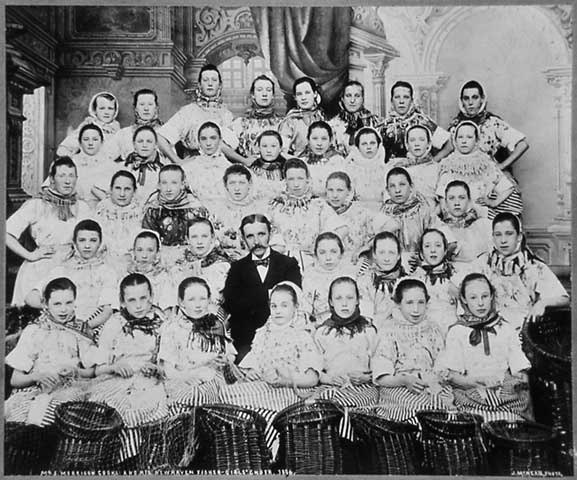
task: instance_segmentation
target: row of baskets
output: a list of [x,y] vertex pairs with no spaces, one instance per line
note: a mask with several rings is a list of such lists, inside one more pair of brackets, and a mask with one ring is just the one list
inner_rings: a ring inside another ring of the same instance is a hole
[[[7,423],[5,438],[5,474],[38,474],[43,471],[62,472],[114,472],[129,471],[158,472],[178,471],[250,473],[288,471],[300,474],[334,474],[347,473],[408,475],[421,474],[454,475],[529,475],[536,471],[538,475],[556,475],[564,473],[558,454],[558,433],[553,429],[536,423],[496,421],[483,424],[482,416],[438,411],[421,411],[417,415],[419,425],[389,421],[377,415],[374,410],[352,410],[348,412],[354,440],[344,440],[339,429],[345,411],[327,400],[312,403],[299,402],[277,414],[271,422],[279,437],[278,454],[274,461],[266,442],[267,426],[265,419],[254,411],[231,405],[219,404],[190,408],[159,421],[131,429],[124,428],[121,418],[115,410],[105,405],[91,402],[70,402],[57,407],[55,427],[45,428],[28,425]],[[129,448],[132,441],[134,453],[123,459],[118,453]]]

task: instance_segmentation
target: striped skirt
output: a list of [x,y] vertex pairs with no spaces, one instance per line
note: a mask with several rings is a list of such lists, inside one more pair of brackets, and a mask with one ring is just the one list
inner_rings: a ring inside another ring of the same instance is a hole
[[171,411],[178,411],[178,406],[188,407],[189,406],[199,406],[204,404],[217,403],[219,400],[219,395],[220,385],[225,381],[215,378],[207,382],[195,381],[190,381],[178,379],[169,379],[165,380],[164,385],[166,391],[168,406]]
[[419,410],[434,409],[439,409],[446,410],[455,409],[453,392],[450,387],[443,387],[441,391],[437,394],[432,394],[427,389],[418,394],[413,393],[404,387],[381,387],[379,390],[379,400],[378,413],[387,419],[399,422],[407,421],[418,425],[416,418],[416,414]]
[[521,195],[519,191],[516,188],[505,200],[495,207],[489,207],[488,211],[487,218],[492,221],[495,216],[499,213],[504,212],[512,213],[516,215],[521,215],[523,211],[523,203]]
[[118,411],[122,418],[125,426],[121,431],[121,449],[119,453],[121,462],[136,455],[140,449],[141,439],[136,427],[146,423],[159,420],[169,414],[166,391],[163,384],[156,379],[144,377],[140,374],[129,378],[111,377],[103,377],[93,384],[88,400],[105,403]]
[[513,421],[526,419],[531,420],[533,416],[531,410],[530,396],[528,386],[524,384],[513,382],[505,382],[501,388],[481,389],[473,388],[465,390],[454,388],[455,404],[458,409],[470,413],[478,414],[482,416],[486,422],[500,420],[506,420]]
[[39,387],[29,387],[17,390],[7,399],[4,405],[5,421],[19,422],[37,425],[43,427],[55,423],[55,411],[57,406],[63,403],[71,401],[81,401],[86,400],[88,393],[88,388],[89,382],[84,380],[79,380],[65,386],[58,387],[57,389],[49,393],[43,393]]

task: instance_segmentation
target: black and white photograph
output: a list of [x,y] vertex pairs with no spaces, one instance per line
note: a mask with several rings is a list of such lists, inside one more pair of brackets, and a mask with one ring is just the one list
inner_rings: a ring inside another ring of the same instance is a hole
[[236,5],[176,2],[172,5],[9,5],[4,8],[5,89],[4,438],[2,468],[5,475],[402,475],[563,477],[574,475],[572,364],[572,166],[573,4],[487,5],[438,4],[325,6]]

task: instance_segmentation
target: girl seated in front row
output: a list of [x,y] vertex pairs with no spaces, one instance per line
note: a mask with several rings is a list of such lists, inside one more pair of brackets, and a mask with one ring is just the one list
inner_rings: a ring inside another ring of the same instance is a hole
[[168,414],[165,390],[163,384],[158,382],[158,374],[157,359],[160,340],[159,328],[164,319],[162,312],[153,305],[153,294],[150,281],[143,274],[133,273],[124,277],[120,284],[120,312],[114,314],[104,326],[99,337],[96,367],[95,374],[98,378],[91,390],[89,400],[97,402],[103,402],[116,409],[121,416],[127,429],[151,421],[157,420]]
[[94,365],[96,345],[91,337],[84,332],[84,324],[76,319],[75,313],[76,287],[72,281],[67,278],[58,277],[52,280],[47,284],[43,292],[42,305],[43,311],[38,319],[24,328],[16,346],[6,357],[5,363],[14,369],[10,383],[15,390],[5,404],[5,421],[30,423],[44,426],[54,422],[54,410],[57,405],[66,401],[81,400],[86,396],[83,385],[72,381],[94,376]]
[[317,386],[323,362],[310,331],[303,327],[304,321],[300,310],[301,294],[300,290],[294,283],[286,281],[278,283],[272,290],[270,296],[270,317],[263,327],[257,330],[249,352],[242,360],[239,366],[250,383],[242,382],[221,388],[220,401],[253,408],[262,408],[273,411],[278,411],[300,400],[293,388],[304,388]]
[[519,219],[512,213],[499,213],[492,221],[494,248],[489,254],[480,256],[474,267],[476,271],[484,272],[495,287],[498,312],[515,328],[520,330],[525,320],[533,321],[544,314],[546,307],[561,307],[568,306],[570,302],[568,293],[550,268],[527,248]]
[[197,277],[190,277],[183,280],[178,287],[178,305],[171,310],[166,321],[160,328],[159,362],[166,376],[165,385],[170,405],[198,405],[204,403],[215,403],[218,399],[218,386],[224,383],[223,371],[226,366],[232,364],[236,355],[236,351],[226,333],[224,323],[209,311],[211,292],[207,281]]
[[378,396],[378,392],[372,384],[372,373],[374,366],[373,362],[378,340],[377,330],[370,321],[362,315],[359,306],[359,289],[354,279],[350,277],[339,277],[332,282],[329,288],[329,301],[331,316],[315,331],[315,340],[323,356],[324,364],[320,377],[320,383],[332,386],[322,392],[321,397],[326,398],[346,407],[354,407],[371,405],[376,403]]
[[530,367],[530,363],[522,351],[519,336],[514,327],[503,319],[496,308],[494,287],[483,274],[473,273],[465,277],[461,286],[460,297],[465,313],[461,315],[459,323],[449,330],[446,341],[446,348],[439,358],[436,367],[454,387],[455,403],[457,407],[466,411],[483,415],[486,421],[501,420],[520,420],[519,416],[531,418],[527,371]]
[[417,411],[430,408],[450,408],[454,405],[450,389],[441,385],[441,378],[434,373],[434,362],[445,346],[443,336],[437,325],[430,320],[427,313],[429,297],[424,283],[417,279],[405,278],[400,281],[395,289],[394,295],[395,307],[392,311],[387,328],[379,333],[380,341],[374,361],[373,378],[376,384],[381,386],[379,403],[385,417],[397,421],[403,421],[414,418]]

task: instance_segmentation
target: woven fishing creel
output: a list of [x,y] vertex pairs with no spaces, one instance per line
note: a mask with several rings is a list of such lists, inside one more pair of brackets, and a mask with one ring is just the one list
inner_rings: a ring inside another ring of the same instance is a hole
[[356,440],[358,462],[360,467],[359,473],[370,474],[403,475],[414,475],[419,473],[422,456],[421,448],[417,437],[419,428],[412,424],[403,422],[395,422],[384,418],[375,412],[364,410],[351,410],[350,419]]
[[519,421],[513,422],[502,420],[485,423],[482,427],[487,442],[490,473],[495,475],[510,476],[531,476],[532,472],[539,472],[544,475],[560,475],[556,450],[556,441],[557,433],[550,427],[530,422],[523,422]]
[[54,454],[55,448],[55,436],[53,427],[45,428],[34,425],[16,422],[5,422],[4,449],[4,473],[7,475],[38,475],[42,472],[48,470],[50,462]]
[[196,468],[215,472],[250,473],[258,473],[270,470],[270,453],[266,445],[265,436],[266,421],[259,414],[252,410],[229,404],[212,404],[199,407],[197,414],[200,448],[198,454],[201,463],[195,463]]
[[194,407],[189,407],[188,411],[169,416],[134,428],[140,441],[140,446],[136,460],[136,470],[151,471],[176,470],[180,468],[188,467],[194,455],[195,441],[195,428],[196,420]]
[[273,426],[279,433],[279,450],[278,467],[298,474],[338,474],[343,473],[342,450],[341,440],[339,434],[339,424],[344,415],[342,410],[330,401],[319,400],[312,403],[300,402],[289,407],[278,413],[273,420]]
[[483,475],[487,469],[487,456],[481,428],[483,421],[481,416],[467,413],[453,412],[438,410],[417,411],[417,418],[421,426],[421,439],[423,450],[423,465],[424,473],[439,475]]
[[102,403],[83,401],[62,403],[55,410],[55,428],[58,438],[56,452],[52,461],[52,471],[83,471],[114,470],[118,465],[118,456],[120,449],[120,440],[119,433],[123,425],[122,419],[116,410]]

